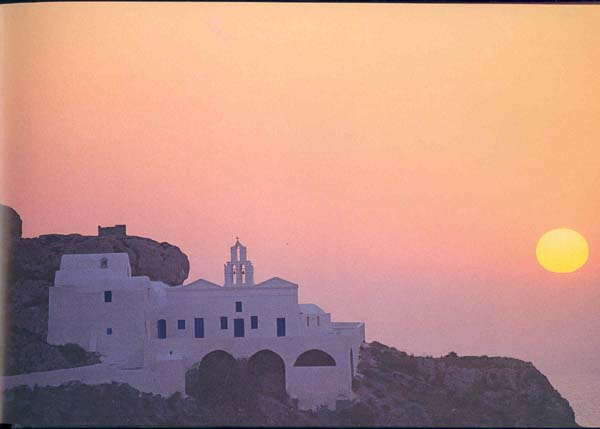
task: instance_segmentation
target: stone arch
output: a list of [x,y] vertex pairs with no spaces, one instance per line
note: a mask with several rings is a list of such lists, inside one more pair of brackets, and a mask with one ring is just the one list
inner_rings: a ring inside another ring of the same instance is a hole
[[286,396],[285,367],[284,361],[280,355],[270,350],[265,349],[258,352],[251,356],[248,362],[248,373],[250,382],[258,393],[271,397],[282,398]]
[[226,402],[230,399],[230,393],[233,389],[238,381],[239,377],[239,372],[236,360],[232,355],[222,350],[216,350],[207,354],[197,363],[188,370],[185,375],[185,390],[186,394],[207,403],[214,404]]
[[296,360],[293,367],[311,367],[332,366],[336,366],[336,362],[334,358],[329,354],[321,350],[311,349],[301,354]]

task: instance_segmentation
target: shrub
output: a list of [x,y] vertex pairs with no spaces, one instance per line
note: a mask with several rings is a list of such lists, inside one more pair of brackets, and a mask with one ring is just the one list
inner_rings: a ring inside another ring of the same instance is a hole
[[61,352],[65,359],[69,364],[74,366],[86,364],[88,361],[88,353],[82,347],[77,344],[69,343],[58,347],[60,352]]
[[351,407],[349,415],[350,424],[358,426],[370,426],[374,425],[375,421],[375,414],[371,408],[367,405],[361,402],[357,402]]

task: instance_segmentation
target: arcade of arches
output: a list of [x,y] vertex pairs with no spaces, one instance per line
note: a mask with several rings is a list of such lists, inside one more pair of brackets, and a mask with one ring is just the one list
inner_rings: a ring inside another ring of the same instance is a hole
[[286,394],[285,383],[285,365],[283,359],[277,354],[269,350],[263,350],[256,353],[249,359],[236,359],[227,352],[218,350],[209,353],[197,364],[186,372],[186,394],[209,404],[220,404],[244,402],[258,394],[280,398],[284,398]]
[[[285,364],[282,358],[276,353],[270,350],[262,350],[254,354],[248,359],[236,359],[230,354],[220,349],[207,354],[202,360],[186,372],[185,387],[186,394],[207,403],[214,404],[238,403],[243,402],[259,394],[283,399],[286,395],[285,372]],[[319,350],[309,350],[298,357],[293,366],[336,366],[335,360],[328,354]]]

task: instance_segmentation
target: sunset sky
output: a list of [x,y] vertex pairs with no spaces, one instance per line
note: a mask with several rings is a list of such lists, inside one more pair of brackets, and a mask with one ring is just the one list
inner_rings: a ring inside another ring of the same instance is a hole
[[[189,281],[201,277],[222,283],[223,265],[237,234],[247,247],[257,282],[276,275],[300,284],[300,301],[318,303],[338,321],[366,321],[367,337],[412,353],[439,355],[449,352],[512,356],[533,361],[542,371],[600,371],[600,263],[597,257],[600,239],[600,10],[597,6],[501,5],[156,3],[55,3],[2,5],[4,56],[2,75],[4,114],[2,201],[21,213],[26,238],[48,233],[96,234],[98,225],[126,223],[129,233],[175,244],[188,255],[192,266]],[[591,255],[586,265],[574,274],[553,274],[536,263],[536,242],[546,230],[561,227],[573,228],[587,239]]]

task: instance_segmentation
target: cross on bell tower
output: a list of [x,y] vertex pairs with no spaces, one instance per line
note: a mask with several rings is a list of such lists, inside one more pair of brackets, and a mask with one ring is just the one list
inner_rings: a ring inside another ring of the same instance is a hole
[[224,266],[225,286],[249,286],[254,285],[252,261],[247,260],[247,248],[239,242],[239,237],[236,237],[236,242],[230,249],[231,259]]

